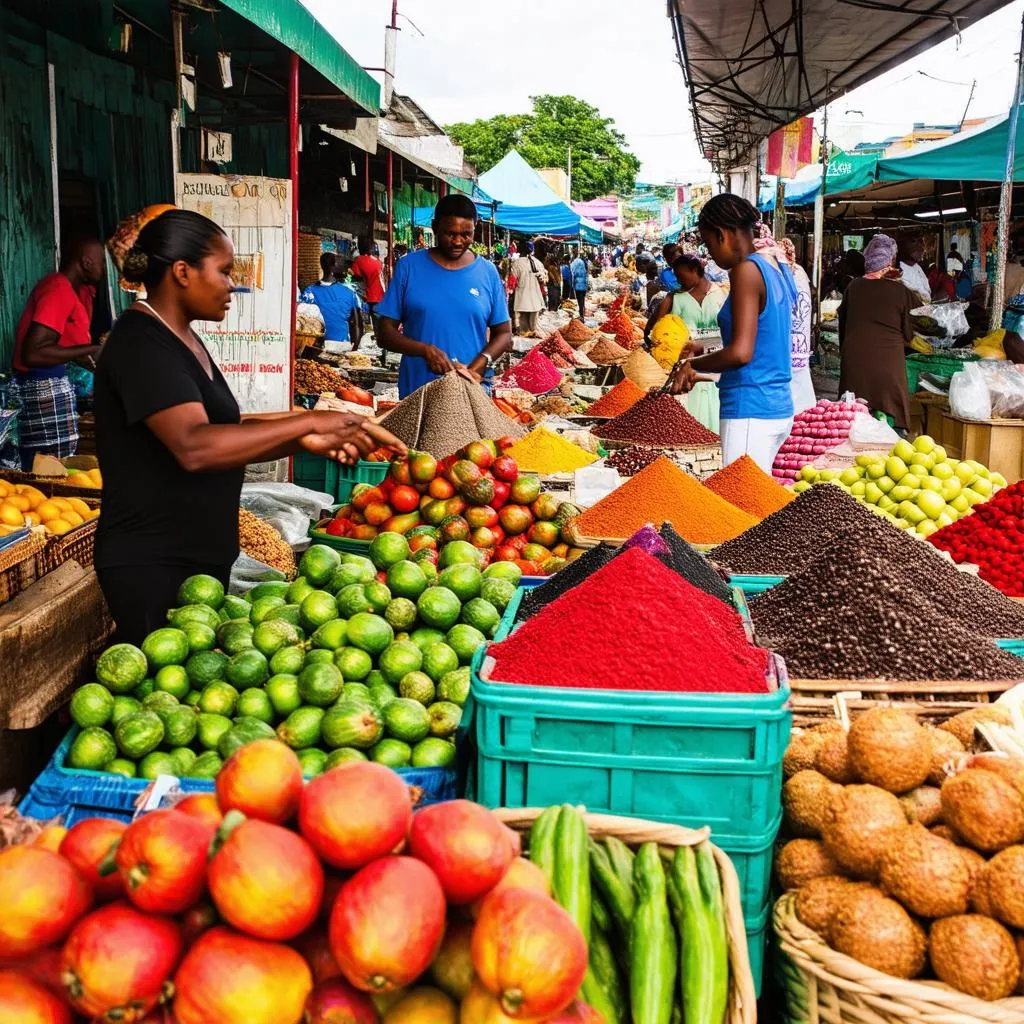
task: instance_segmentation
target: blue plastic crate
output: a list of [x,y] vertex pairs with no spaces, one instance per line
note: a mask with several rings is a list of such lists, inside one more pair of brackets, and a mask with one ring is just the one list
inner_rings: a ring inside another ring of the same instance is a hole
[[[125,777],[111,773],[65,768],[65,759],[78,730],[77,725],[69,731],[44,769],[32,784],[19,806],[22,814],[44,820],[60,816],[65,825],[69,826],[84,818],[96,816],[130,820],[134,813],[136,800],[149,784],[150,780]],[[459,788],[457,769],[426,768],[410,769],[397,770],[407,784],[423,789],[420,806],[457,798]],[[186,793],[214,792],[213,779],[179,779],[180,788]]]
[[764,592],[784,581],[787,577],[775,575],[741,575],[732,575],[729,581],[731,586],[740,589],[746,596],[755,596]]
[[568,802],[583,804],[592,810],[711,829],[728,836],[762,836],[776,827],[781,808],[782,762],[791,727],[788,686],[766,695],[715,695],[661,692],[593,690],[504,684],[481,679],[485,648],[474,657],[471,696],[465,715],[471,719],[476,748],[474,771],[476,798],[489,807],[526,807]]

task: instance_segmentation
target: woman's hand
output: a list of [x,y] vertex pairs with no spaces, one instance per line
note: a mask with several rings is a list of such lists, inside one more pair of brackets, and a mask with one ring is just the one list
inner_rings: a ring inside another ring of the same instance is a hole
[[690,392],[699,379],[688,360],[682,360],[674,366],[669,378],[669,390],[674,394],[685,394]]
[[379,447],[390,447],[400,454],[405,454],[407,450],[403,442],[371,420],[351,413],[314,412],[313,422],[315,430],[300,438],[302,449],[314,454],[325,455],[345,464],[355,463]]
[[428,344],[424,344],[423,349],[423,356],[430,370],[436,374],[443,374],[449,372],[455,368],[452,362],[446,353],[436,346]]

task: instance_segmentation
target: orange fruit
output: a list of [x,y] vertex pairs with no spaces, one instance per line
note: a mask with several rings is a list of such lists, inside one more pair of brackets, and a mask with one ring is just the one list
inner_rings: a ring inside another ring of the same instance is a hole
[[30,504],[30,508],[34,509],[40,504],[46,500],[46,496],[38,489],[29,485],[20,485],[17,492],[28,499]]
[[24,518],[23,511],[7,499],[0,504],[0,523],[10,526],[19,527],[24,525]]
[[33,527],[40,525],[41,520],[37,512],[33,511],[24,513],[25,525]]
[[0,498],[6,497],[8,493],[13,492],[13,486],[3,479],[0,479]]
[[72,527],[80,526],[84,521],[83,517],[76,512],[70,511],[71,512],[66,512],[60,517],[65,521],[69,523]]
[[68,522],[61,518],[56,518],[50,520],[44,524],[48,532],[57,535],[64,535],[72,529],[72,525]]
[[99,468],[87,470],[87,474],[91,481],[98,487],[102,487],[102,476]]
[[44,524],[45,523],[61,516],[64,510],[53,500],[45,501],[34,510]]
[[84,519],[89,517],[90,512],[90,508],[81,498],[71,497],[67,499],[73,511]]
[[6,502],[22,512],[29,511],[30,507],[29,499],[23,495],[19,494],[9,494],[5,500]]

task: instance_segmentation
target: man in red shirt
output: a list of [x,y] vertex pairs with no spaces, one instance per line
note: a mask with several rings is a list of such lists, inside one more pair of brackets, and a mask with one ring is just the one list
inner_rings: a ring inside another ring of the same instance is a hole
[[376,311],[377,304],[381,301],[384,295],[383,270],[382,264],[376,255],[376,249],[370,237],[366,236],[358,238],[359,255],[352,263],[350,269],[351,274],[360,284],[363,297],[368,306],[375,338],[378,336],[378,325]]
[[77,240],[69,245],[59,271],[46,276],[37,283],[30,295],[16,329],[13,365],[15,375],[11,390],[20,408],[19,420],[20,450],[23,470],[30,470],[36,453],[41,452],[63,458],[76,454],[78,439],[78,426],[74,392],[65,366],[74,360],[88,366],[101,348],[92,343],[90,328],[96,286],[103,280],[105,269],[103,246],[96,238]]

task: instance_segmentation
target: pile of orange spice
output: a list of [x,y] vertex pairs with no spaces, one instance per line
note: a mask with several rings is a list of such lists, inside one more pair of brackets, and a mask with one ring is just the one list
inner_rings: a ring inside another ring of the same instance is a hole
[[732,539],[758,523],[757,519],[708,489],[666,457],[662,456],[574,520],[573,529],[585,538],[626,539],[649,522],[659,528],[669,520],[679,535],[691,544],[718,544]]
[[795,500],[795,495],[780,485],[760,468],[749,456],[744,455],[703,482],[704,486],[739,508],[762,520]]
[[644,397],[646,393],[628,378],[624,378],[587,409],[587,415],[607,417],[616,417],[630,408],[637,402]]

